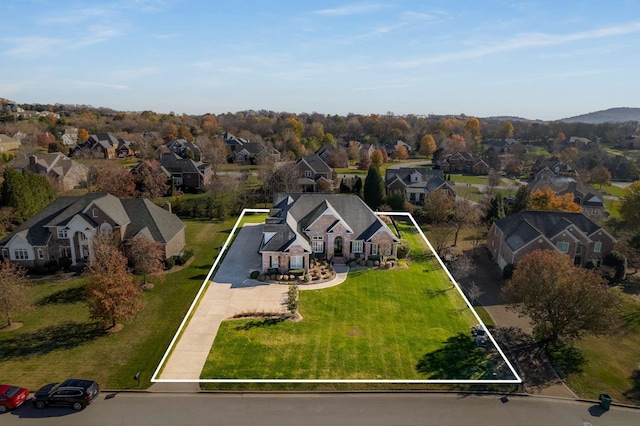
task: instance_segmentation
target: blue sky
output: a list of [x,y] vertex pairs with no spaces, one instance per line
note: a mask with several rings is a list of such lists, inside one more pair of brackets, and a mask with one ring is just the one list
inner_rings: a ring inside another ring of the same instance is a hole
[[276,1],[110,0],[94,1],[46,0],[0,0],[0,96],[19,102],[88,104],[129,111],[149,110],[193,114],[234,112],[245,109],[326,113],[464,114],[481,117],[504,115],[550,120],[618,106],[638,107],[640,56],[640,2],[636,1],[312,1]]

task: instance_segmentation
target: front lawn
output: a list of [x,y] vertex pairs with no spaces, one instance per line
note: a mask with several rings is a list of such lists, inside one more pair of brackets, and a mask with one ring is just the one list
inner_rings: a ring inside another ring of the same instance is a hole
[[[351,270],[347,281],[331,289],[300,291],[300,310],[303,320],[298,322],[259,319],[231,320],[222,323],[202,373],[201,379],[277,379],[418,380],[444,378],[434,363],[434,369],[424,368],[425,359],[438,359],[444,351],[458,350],[460,340],[468,341],[470,327],[477,321],[434,257],[427,253],[426,245],[413,228],[401,222],[402,235],[411,243],[411,257],[408,269],[389,270],[363,269]],[[456,379],[468,379],[490,374],[488,368],[481,362],[473,367],[473,377],[464,375],[468,366],[456,370],[456,365],[447,367],[447,374],[462,374]],[[478,355],[474,343],[472,349],[474,360]],[[420,363],[422,372],[417,371]]]
[[127,388],[137,383],[132,379],[136,371],[141,371],[142,388],[150,385],[149,380],[196,294],[217,254],[217,247],[222,246],[236,218],[223,223],[212,223],[208,221],[187,221],[186,236],[188,247],[194,249],[194,258],[187,267],[165,275],[164,282],[154,279],[155,287],[145,293],[145,306],[133,321],[126,323],[122,331],[109,335],[89,319],[84,299],[84,277],[61,282],[42,280],[33,284],[32,293],[35,309],[14,317],[14,321],[24,322],[24,327],[14,331],[0,333],[0,378],[4,381],[17,384],[33,390],[47,383],[69,377],[86,377],[98,381],[104,389]]

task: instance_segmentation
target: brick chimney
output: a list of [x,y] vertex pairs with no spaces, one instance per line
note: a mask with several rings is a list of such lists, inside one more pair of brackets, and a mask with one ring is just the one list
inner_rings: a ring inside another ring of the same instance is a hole
[[34,155],[30,155],[29,158],[29,167],[28,167],[32,172],[37,173],[37,166],[36,168],[37,157]]

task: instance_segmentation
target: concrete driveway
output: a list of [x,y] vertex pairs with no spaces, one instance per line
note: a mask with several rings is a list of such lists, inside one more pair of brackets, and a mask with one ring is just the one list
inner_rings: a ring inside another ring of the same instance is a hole
[[282,312],[286,309],[284,304],[288,287],[281,285],[269,285],[249,279],[250,270],[260,269],[261,260],[257,250],[262,237],[262,224],[245,224],[238,232],[222,263],[204,293],[199,304],[166,362],[159,380],[198,380],[222,321],[242,312],[260,311],[275,312]]

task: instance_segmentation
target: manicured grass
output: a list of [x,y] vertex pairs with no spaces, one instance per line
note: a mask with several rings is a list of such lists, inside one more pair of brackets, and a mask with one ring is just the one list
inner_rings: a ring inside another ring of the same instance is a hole
[[613,185],[603,185],[601,188],[598,184],[595,188],[609,195],[617,197],[622,197],[626,194],[626,189]]
[[[622,330],[612,329],[611,335],[603,336],[586,336],[575,344],[587,361],[582,366],[582,372],[571,374],[566,379],[567,384],[581,397],[597,399],[599,393],[608,393],[615,401],[640,404],[640,304],[637,300],[633,301],[627,296],[628,302],[621,313],[622,323]],[[634,371],[636,375],[633,379]]]
[[217,254],[217,247],[221,247],[236,218],[223,223],[214,223],[206,221],[187,221],[186,236],[187,245],[194,250],[194,258],[187,267],[165,275],[165,280],[154,279],[155,287],[145,293],[145,305],[142,311],[119,332],[108,335],[88,317],[88,311],[83,301],[84,295],[83,286],[87,278],[81,277],[62,282],[43,280],[33,284],[33,301],[36,305],[34,309],[23,314],[15,316],[14,320],[25,323],[23,328],[9,332],[0,332],[0,377],[5,381],[27,387],[32,390],[46,383],[72,376],[88,377],[99,382],[103,388],[112,389],[126,388],[134,385],[133,376],[137,371],[141,371],[142,387],[147,387],[151,376],[154,371],[198,290]]
[[452,174],[450,174],[451,178],[451,181],[456,182],[464,183],[479,184],[488,184],[488,176],[474,175]]
[[472,186],[456,185],[454,188],[456,192],[456,195],[477,202],[482,201],[483,195],[478,187]]
[[357,269],[350,272],[348,280],[338,286],[321,290],[300,291],[300,310],[303,320],[298,322],[255,319],[226,321],[222,323],[200,378],[273,379],[397,379],[401,380],[433,378],[431,374],[418,372],[416,366],[425,354],[433,354],[445,348],[447,339],[469,334],[469,327],[477,322],[470,311],[433,256],[426,254],[426,247],[416,231],[400,223],[404,238],[408,239],[412,247],[409,269],[396,270]]

